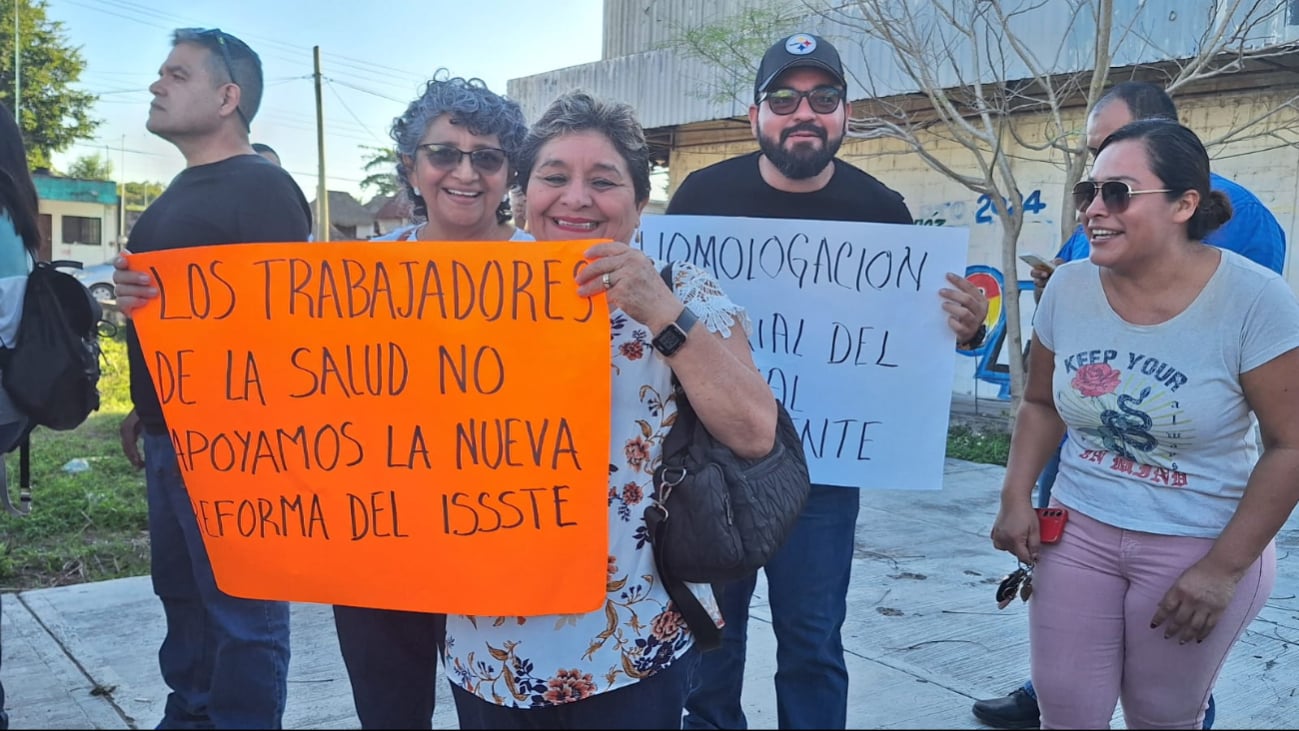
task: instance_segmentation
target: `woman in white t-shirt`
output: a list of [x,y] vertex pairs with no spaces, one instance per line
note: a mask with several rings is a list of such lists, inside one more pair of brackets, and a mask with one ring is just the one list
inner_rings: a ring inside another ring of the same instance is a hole
[[[1281,277],[1232,252],[1205,245],[1202,238],[1232,216],[1226,195],[1209,189],[1209,161],[1203,146],[1192,131],[1169,120],[1144,120],[1122,127],[1102,143],[1089,179],[1073,191],[1091,246],[1090,259],[1064,264],[1054,275],[1035,316],[1028,382],[1015,430],[992,543],[1034,567],[1029,607],[1033,684],[1038,693],[1043,728],[1106,728],[1119,699],[1129,728],[1199,728],[1212,687],[1231,647],[1262,608],[1275,582],[1275,535],[1299,500],[1299,304]],[[1036,475],[1065,436],[1052,505],[1069,511],[1062,538],[1043,546],[1031,500]],[[1254,416],[1262,428],[1264,451],[1260,459],[1255,443]]]
[[[498,215],[498,209],[516,175],[516,158],[527,129],[519,104],[488,89],[481,80],[453,77],[439,71],[393,123],[391,133],[397,153],[396,176],[407,198],[412,201],[416,222],[373,240],[427,242],[533,240],[526,232],[519,231]],[[348,672],[358,716],[364,729],[429,728],[435,706],[437,656],[443,652],[445,614],[335,605],[334,615],[339,644]]]

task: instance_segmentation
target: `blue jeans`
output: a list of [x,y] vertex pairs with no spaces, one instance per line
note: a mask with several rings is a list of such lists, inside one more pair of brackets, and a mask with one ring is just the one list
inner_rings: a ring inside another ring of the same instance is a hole
[[363,729],[430,729],[435,705],[437,660],[445,641],[445,615],[405,611],[387,610],[334,605],[333,612],[340,649],[349,675],[355,707]]
[[162,602],[166,619],[166,634],[158,654],[163,679],[171,689],[159,729],[221,728],[226,729],[280,729],[286,700],[289,657],[289,606],[286,602],[240,599],[219,591],[169,436],[145,433],[144,441],[150,529],[153,589]]
[[[813,485],[806,505],[788,540],[765,567],[773,629],[777,642],[777,671],[775,677],[778,723],[780,729],[842,729],[846,728],[848,679],[840,631],[846,616],[846,601],[855,543],[855,526],[860,504],[859,489]],[[719,603],[725,621],[720,648],[702,654],[696,679],[687,702],[683,729],[747,729],[747,722],[741,704],[750,600],[756,585],[756,575],[722,585]]]
[[595,730],[662,729],[680,728],[682,708],[700,653],[693,648],[665,668],[630,685],[561,705],[532,708],[517,708],[498,705],[481,699],[452,681],[451,686],[460,730],[551,729]]

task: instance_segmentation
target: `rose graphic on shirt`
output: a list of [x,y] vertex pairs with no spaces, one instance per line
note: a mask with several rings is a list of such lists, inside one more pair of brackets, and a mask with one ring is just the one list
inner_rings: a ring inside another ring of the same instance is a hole
[[1120,382],[1121,373],[1106,363],[1091,364],[1080,367],[1072,380],[1072,387],[1082,395],[1088,397],[1097,397],[1112,393],[1116,390]]

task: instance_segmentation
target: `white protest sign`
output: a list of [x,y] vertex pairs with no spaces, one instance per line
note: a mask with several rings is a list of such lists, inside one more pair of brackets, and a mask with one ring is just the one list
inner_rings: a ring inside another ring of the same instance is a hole
[[893,489],[937,489],[941,487],[955,363],[954,340],[938,290],[951,287],[944,274],[965,272],[969,233],[966,229],[889,224],[729,217],[645,215],[633,246],[662,261],[690,262],[711,273],[731,299],[746,308],[753,325],[750,342],[757,365],[788,410],[803,439],[814,484]]

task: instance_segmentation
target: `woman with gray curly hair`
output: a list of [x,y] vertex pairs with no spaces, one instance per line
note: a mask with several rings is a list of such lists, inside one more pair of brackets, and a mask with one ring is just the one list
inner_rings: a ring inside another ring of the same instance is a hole
[[449,77],[441,71],[427,83],[424,90],[393,123],[391,130],[397,153],[396,176],[405,195],[412,202],[417,223],[374,239],[379,240],[463,241],[474,240],[498,241],[511,239],[518,232],[497,214],[514,179],[514,161],[528,129],[519,104],[489,90],[481,80]]
[[[685,697],[698,655],[693,634],[665,589],[646,538],[644,511],[654,493],[653,469],[661,462],[663,441],[677,415],[674,375],[709,432],[743,458],[761,458],[772,451],[777,419],[776,399],[752,360],[747,337],[749,319],[706,271],[682,261],[673,266],[671,289],[659,274],[665,265],[628,246],[650,194],[650,151],[632,107],[576,91],[560,96],[534,125],[522,145],[518,161],[520,182],[527,201],[527,229],[540,240],[604,239],[584,252],[590,263],[575,275],[578,295],[604,295],[609,311],[611,340],[611,439],[609,451],[607,596],[593,612],[564,615],[505,618],[446,616],[447,664],[461,729],[554,728],[680,728]],[[721,618],[710,586],[686,584],[716,624]],[[552,561],[562,571],[563,557],[540,557],[520,571],[543,571]]]
[[[392,125],[391,133],[398,156],[397,178],[413,205],[419,222],[375,239],[394,241],[531,241],[533,237],[498,219],[498,209],[515,177],[513,164],[528,128],[518,104],[489,90],[481,80],[451,77],[440,71]],[[446,615],[335,605],[335,628],[352,687],[357,714],[364,729],[430,728],[435,704],[436,661],[443,644]]]

